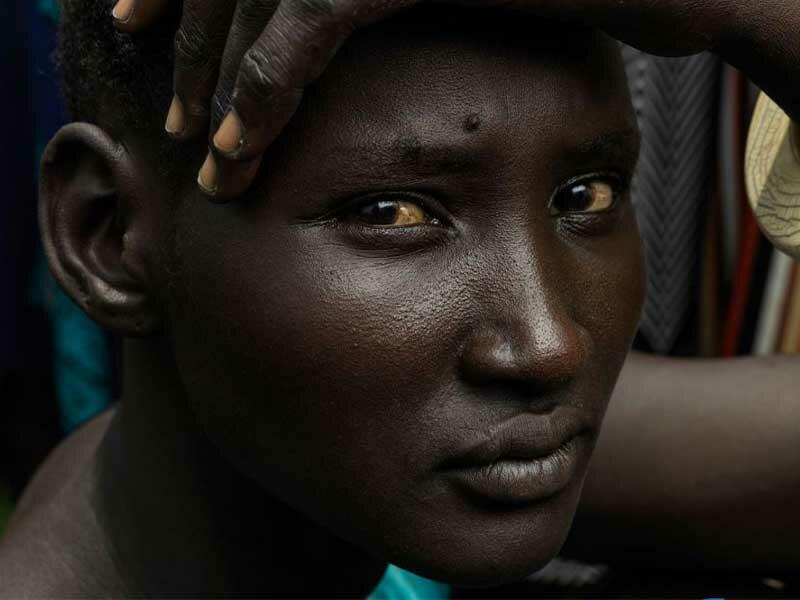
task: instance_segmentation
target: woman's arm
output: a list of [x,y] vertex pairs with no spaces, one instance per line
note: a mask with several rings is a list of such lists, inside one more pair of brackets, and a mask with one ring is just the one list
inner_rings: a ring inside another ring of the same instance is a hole
[[800,357],[749,358],[729,360],[682,360],[633,354],[625,367],[611,403],[585,487],[569,548],[580,556],[592,560],[665,568],[770,572],[800,570]]
[[796,123],[800,123],[800,3],[793,0],[758,0],[745,2],[736,2],[740,7],[716,45],[716,50],[723,59],[740,69],[769,95]]

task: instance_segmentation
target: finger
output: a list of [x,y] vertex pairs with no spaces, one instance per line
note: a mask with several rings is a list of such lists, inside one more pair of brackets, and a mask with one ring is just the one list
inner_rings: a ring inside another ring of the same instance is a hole
[[175,37],[174,80],[175,95],[165,125],[166,132],[177,139],[191,139],[207,131],[210,113],[210,104],[216,88],[221,62],[237,0],[184,0],[182,20]]
[[[283,0],[261,35],[244,54],[238,68],[230,104],[223,120],[213,139],[211,160],[216,162],[216,168],[200,174],[201,189],[220,200],[238,196],[249,187],[255,174],[253,166],[281,132],[298,107],[306,87],[319,77],[338,49],[356,28],[385,17],[420,0],[377,0],[369,3],[364,0]],[[238,10],[235,28],[240,24],[239,13],[250,14],[261,5],[266,9],[275,3],[268,0],[251,0]],[[220,80],[224,83],[230,77],[231,57],[227,51]],[[222,104],[230,92],[222,87],[217,94],[217,102]],[[248,31],[245,23],[241,36],[247,38]],[[213,174],[215,179],[207,179]]]
[[205,161],[198,174],[197,183],[199,188],[212,202],[225,203],[244,194],[258,173],[262,163],[263,155],[259,155],[249,160],[232,161],[220,160],[217,153],[211,150],[207,156]]
[[149,27],[158,21],[165,13],[170,3],[170,0],[117,0],[112,10],[113,23],[118,30],[131,33],[140,31]]

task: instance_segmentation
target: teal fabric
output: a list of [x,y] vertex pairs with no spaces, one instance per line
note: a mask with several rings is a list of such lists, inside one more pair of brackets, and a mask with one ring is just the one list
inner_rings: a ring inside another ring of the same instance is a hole
[[45,308],[50,316],[53,334],[54,374],[58,402],[60,407],[63,430],[68,433],[107,408],[112,403],[112,365],[105,332],[66,296],[50,275],[42,254],[36,269],[37,273],[32,290],[33,301]]
[[111,375],[112,370],[106,336],[103,330],[93,322],[59,289],[54,295],[51,313],[53,320],[55,359],[55,378],[62,415],[62,424],[65,431],[70,432],[108,407],[112,401],[110,390],[112,386]]
[[[37,266],[37,274],[33,291],[34,299],[48,311],[53,326],[54,368],[56,391],[61,411],[63,430],[68,433],[109,406],[111,402],[112,378],[111,360],[105,332],[87,317],[61,290],[51,278],[42,255]],[[51,37],[56,34],[52,25],[58,21],[59,13],[57,0],[37,0],[36,8],[51,26],[37,30],[38,35]],[[40,155],[60,121],[59,116],[52,116],[45,121],[43,117],[37,127],[37,150]],[[35,99],[41,104],[42,117],[52,105],[54,84],[43,79],[33,93],[44,97]],[[52,44],[52,40],[42,39],[33,40],[44,47]],[[57,115],[58,110],[53,107],[53,114]]]
[[450,598],[450,586],[426,579],[392,565],[390,565],[380,583],[368,598],[368,600],[445,600]]
[[39,11],[43,14],[49,17],[54,21],[57,21],[59,13],[58,5],[56,0],[38,0],[37,6]]

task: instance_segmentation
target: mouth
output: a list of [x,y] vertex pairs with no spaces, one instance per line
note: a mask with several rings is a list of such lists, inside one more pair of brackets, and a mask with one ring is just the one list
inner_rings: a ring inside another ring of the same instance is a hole
[[455,458],[446,461],[441,465],[445,475],[455,487],[473,499],[483,503],[517,506],[543,501],[558,495],[575,480],[588,453],[591,428],[581,424],[577,420],[563,419],[525,414],[489,430],[488,438],[468,447]]

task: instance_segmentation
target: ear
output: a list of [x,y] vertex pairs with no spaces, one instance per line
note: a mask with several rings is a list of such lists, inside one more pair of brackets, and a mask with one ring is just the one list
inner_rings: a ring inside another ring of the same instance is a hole
[[161,307],[153,293],[153,279],[148,267],[154,246],[153,217],[144,210],[140,201],[144,195],[135,182],[145,180],[144,173],[139,173],[128,150],[95,125],[74,123],[61,129],[47,147],[41,165],[39,217],[42,237],[50,268],[65,291],[92,319],[116,333],[130,337],[140,337],[159,333],[163,323]]

